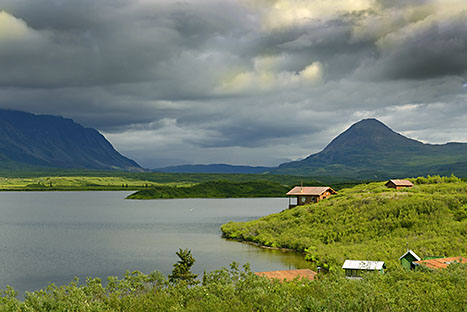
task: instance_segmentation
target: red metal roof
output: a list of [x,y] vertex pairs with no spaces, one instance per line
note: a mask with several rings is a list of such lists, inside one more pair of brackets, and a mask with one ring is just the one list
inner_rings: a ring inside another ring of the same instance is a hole
[[306,279],[313,280],[317,273],[309,269],[298,269],[294,270],[277,271],[259,272],[255,272],[256,275],[266,277],[270,279],[277,279],[281,281],[291,281],[295,279],[297,277]]
[[387,184],[391,182],[397,186],[413,187],[413,183],[408,180],[391,179],[385,184]]
[[332,188],[328,187],[306,187],[296,186],[285,195],[290,196],[307,195],[318,196],[329,190],[331,194],[335,194],[336,193]]
[[450,257],[448,258],[441,258],[425,260],[416,261],[412,262],[419,265],[422,265],[432,269],[436,269],[447,268],[450,264],[455,263],[467,263],[467,258],[461,257]]

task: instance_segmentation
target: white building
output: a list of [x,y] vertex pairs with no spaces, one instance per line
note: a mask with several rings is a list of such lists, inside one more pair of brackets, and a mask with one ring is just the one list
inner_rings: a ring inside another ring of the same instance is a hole
[[384,269],[387,267],[383,261],[378,261],[356,260],[346,260],[341,268],[345,270],[346,278],[360,278],[360,272],[365,271],[379,271],[381,274],[384,273]]

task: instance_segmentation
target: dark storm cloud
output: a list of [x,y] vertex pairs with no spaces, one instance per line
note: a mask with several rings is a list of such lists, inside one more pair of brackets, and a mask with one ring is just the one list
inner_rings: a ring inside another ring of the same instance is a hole
[[[37,1],[32,4],[28,2],[16,1],[4,5],[17,20],[16,23],[25,23],[28,33],[0,47],[0,65],[5,73],[1,76],[0,85],[5,86],[55,88],[71,86],[91,86],[124,83],[133,83],[162,80],[171,80],[173,72],[178,70],[176,60],[191,51],[203,50],[203,45],[214,36],[232,33],[236,15],[220,16],[219,12],[229,10],[229,4],[211,6],[174,4],[152,4],[137,6],[135,2],[121,1],[79,1],[73,2]],[[166,68],[168,64],[175,67]],[[167,90],[165,85],[160,89]]]
[[65,116],[102,131],[119,150],[148,166],[158,167],[158,163],[174,164],[173,159],[189,163],[223,162],[272,165],[284,160],[299,158],[320,150],[336,135],[361,118],[378,117],[396,130],[403,131],[425,141],[442,141],[443,137],[430,130],[445,122],[444,140],[465,140],[467,114],[465,104],[467,89],[463,87],[467,65],[466,4],[461,0],[362,1],[344,0],[311,2],[296,0],[265,1],[233,0],[188,0],[181,2],[165,0],[87,0],[71,1],[49,0],[0,0],[0,107]]
[[430,0],[376,0],[376,2],[385,8],[401,8],[409,6],[415,6],[430,3]]
[[454,75],[463,75],[467,70],[467,19],[466,14],[460,14],[448,21],[442,21],[428,20],[423,23],[427,24],[421,29],[408,29],[397,32],[387,36],[380,41],[381,51],[381,55],[369,69],[369,74],[381,77],[386,77],[390,79],[416,79],[416,80]]
[[353,37],[353,31],[355,20],[361,18],[357,15],[349,14],[338,19],[334,19],[324,22],[315,21],[303,26],[296,32],[295,36],[277,46],[281,51],[292,54],[297,63],[301,66],[310,62],[310,60],[319,60],[327,65],[326,72],[327,77],[331,79],[339,78],[353,72],[360,63],[366,58],[376,53],[376,47],[373,41],[368,38],[362,38],[356,41]]

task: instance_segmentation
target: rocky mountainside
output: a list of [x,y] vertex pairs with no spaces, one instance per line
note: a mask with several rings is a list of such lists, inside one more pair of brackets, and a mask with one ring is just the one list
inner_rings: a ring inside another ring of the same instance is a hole
[[85,128],[72,120],[58,116],[44,115],[37,115],[24,112],[8,110],[0,110],[0,167],[6,168],[26,166],[36,166],[62,168],[80,168],[105,170],[110,169],[137,171],[142,169],[136,162],[121,155],[113,147],[97,130],[90,128]]
[[270,171],[271,173],[321,176],[336,176],[360,179],[385,179],[391,177],[402,177],[432,174],[467,176],[467,143],[449,143],[441,145],[426,144],[406,137],[394,131],[376,119],[366,119],[356,123],[329,143],[321,152],[313,154],[302,160],[282,164],[277,168]]

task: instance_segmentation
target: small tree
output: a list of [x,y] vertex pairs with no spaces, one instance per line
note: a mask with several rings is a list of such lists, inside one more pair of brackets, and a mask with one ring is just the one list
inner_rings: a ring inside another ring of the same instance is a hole
[[182,281],[186,282],[189,285],[194,285],[198,283],[196,279],[198,275],[193,273],[190,271],[195,261],[191,253],[191,250],[186,249],[184,250],[180,249],[176,253],[180,260],[174,264],[174,268],[172,272],[168,277],[171,283],[176,283]]

